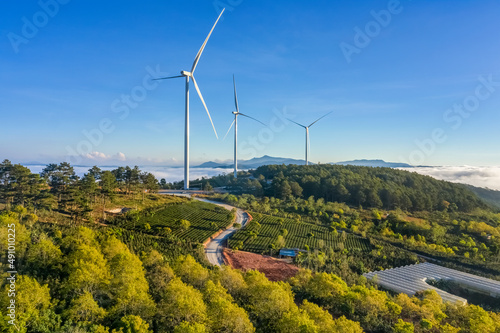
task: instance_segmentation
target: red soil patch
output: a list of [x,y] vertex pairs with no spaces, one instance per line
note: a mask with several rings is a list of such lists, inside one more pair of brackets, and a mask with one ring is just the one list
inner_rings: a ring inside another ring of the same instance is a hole
[[243,270],[241,271],[256,270],[265,274],[266,277],[271,281],[283,281],[295,276],[299,269],[299,268],[282,260],[273,258],[268,256],[265,256],[248,252],[239,251],[235,252],[224,248],[223,255],[225,263],[233,268]]

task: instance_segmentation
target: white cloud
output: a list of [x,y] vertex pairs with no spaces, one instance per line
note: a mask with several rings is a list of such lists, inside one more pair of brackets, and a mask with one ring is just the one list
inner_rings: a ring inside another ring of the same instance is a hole
[[94,152],[93,152],[85,154],[84,157],[89,158],[87,159],[95,160],[108,159],[108,156],[105,154],[101,152],[96,152],[98,151]]
[[117,160],[124,161],[126,160],[126,157],[124,153],[120,152],[116,154],[115,157]]
[[485,167],[467,166],[438,166],[434,167],[425,167],[401,168],[401,169],[433,177],[437,179],[458,183],[462,183],[485,188],[500,190],[500,166],[489,166]]
[[[158,178],[158,179],[165,178],[167,182],[180,181],[184,179],[184,169],[181,167],[156,167],[146,166],[140,169],[145,171],[150,172]],[[210,177],[215,176],[226,173],[231,172],[231,169],[215,168],[190,168],[190,179],[192,180],[199,179],[203,177]]]
[[94,151],[95,152],[88,153],[80,156],[81,160],[80,164],[84,163],[93,162],[91,163],[106,162],[123,162],[127,160],[125,153],[119,152],[113,155],[108,155],[102,152]]

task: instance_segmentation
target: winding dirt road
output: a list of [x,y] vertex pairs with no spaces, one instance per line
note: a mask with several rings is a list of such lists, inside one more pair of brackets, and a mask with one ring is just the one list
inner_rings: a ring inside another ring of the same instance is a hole
[[[205,254],[209,262],[213,265],[220,266],[224,264],[223,257],[222,253],[224,248],[225,243],[238,229],[230,227],[213,239],[206,245],[205,250]],[[243,210],[227,204],[222,203],[215,201],[208,200],[203,198],[193,197],[195,199],[201,201],[206,202],[217,205],[231,211],[232,209],[236,208],[236,218],[235,223],[239,223],[243,227],[247,223],[248,219],[248,214]]]
[[[225,243],[238,229],[231,227],[224,231],[211,241],[205,248],[205,254],[209,262],[214,265],[220,266],[224,264],[222,252],[224,248]],[[241,209],[237,209],[236,216],[236,223],[240,223],[243,227],[248,220],[248,214]],[[212,202],[210,202],[216,204],[218,203]]]
[[[220,266],[224,264],[223,258],[222,254],[226,240],[230,238],[238,229],[230,227],[213,239],[206,245],[205,250],[205,254],[209,262],[213,265]],[[239,223],[243,227],[247,222],[249,218],[248,214],[243,210],[230,205],[202,198],[197,197],[193,197],[189,194],[184,192],[182,193],[174,193],[165,191],[160,194],[162,194],[183,196],[192,198],[201,201],[217,205],[222,207],[230,211],[236,208],[236,219],[235,223]]]

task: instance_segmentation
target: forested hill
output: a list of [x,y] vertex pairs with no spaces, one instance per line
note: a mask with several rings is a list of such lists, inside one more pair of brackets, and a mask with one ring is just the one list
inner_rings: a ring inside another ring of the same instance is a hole
[[[416,173],[388,168],[377,168],[356,166],[328,165],[312,165],[308,166],[290,165],[269,165],[260,167],[249,172],[263,185],[263,193],[270,196],[285,198],[290,195],[306,197],[312,196],[330,201],[344,202],[351,205],[390,209],[398,208],[409,211],[456,210],[468,212],[476,208],[488,208],[487,204],[465,186],[435,179],[431,177],[420,175]],[[258,186],[254,179],[253,184]]]
[[499,209],[500,209],[500,191],[477,187],[470,185],[464,185],[476,194],[485,201]]

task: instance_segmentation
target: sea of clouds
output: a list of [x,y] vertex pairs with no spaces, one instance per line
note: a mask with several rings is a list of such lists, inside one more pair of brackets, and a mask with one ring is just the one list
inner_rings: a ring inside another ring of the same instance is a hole
[[433,167],[424,167],[400,168],[400,169],[418,173],[423,175],[427,175],[438,179],[452,182],[473,185],[473,186],[487,188],[500,191],[500,166],[483,166],[485,167],[477,166],[435,166]]
[[[471,166],[435,166],[431,167],[399,168],[401,169],[433,177],[437,179],[458,183],[468,184],[479,187],[487,188],[500,191],[500,166],[487,166],[483,167]],[[171,182],[183,180],[184,171],[182,167],[141,166],[140,170],[153,173],[158,179],[165,178],[167,182]],[[231,172],[231,169],[217,168],[190,168],[190,178],[193,180],[204,177],[210,177]],[[74,168],[77,175],[81,176],[89,170],[90,166],[75,166]],[[42,165],[27,165],[33,173],[39,173],[46,166]],[[102,166],[101,170],[111,170],[116,168],[116,166]]]
[[[152,173],[157,179],[165,178],[167,182],[172,182],[184,180],[184,169],[181,167],[172,167],[150,166],[139,166],[140,170]],[[190,168],[190,179],[193,180],[205,177],[210,177],[231,172],[231,169],[215,168]],[[92,167],[89,166],[74,166],[75,173],[81,177]],[[26,165],[34,173],[40,173],[46,165]],[[117,166],[99,166],[103,170],[112,170],[117,168]]]

